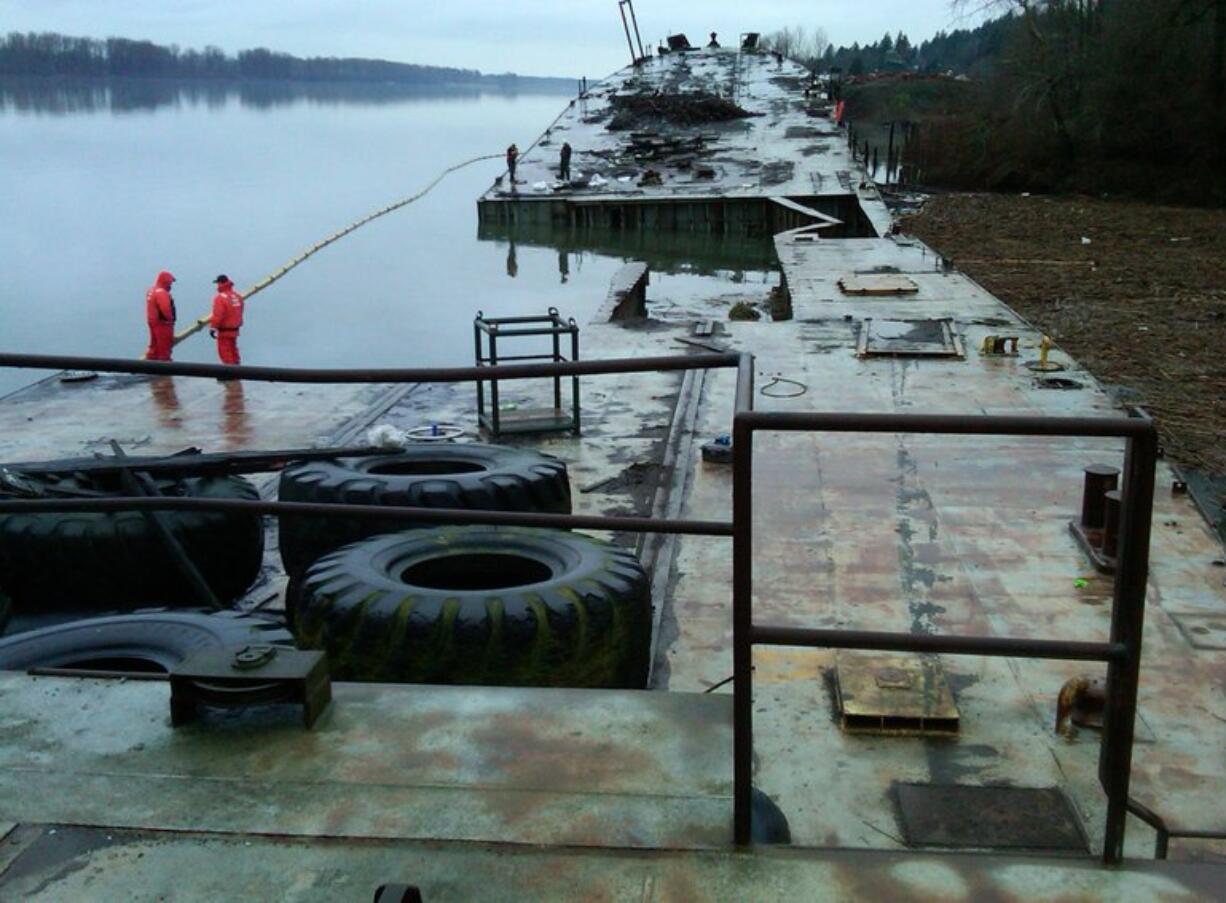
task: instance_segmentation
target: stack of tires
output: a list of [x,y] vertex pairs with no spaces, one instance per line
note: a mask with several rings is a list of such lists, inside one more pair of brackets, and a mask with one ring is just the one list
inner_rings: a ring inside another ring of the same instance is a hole
[[[127,610],[149,605],[196,606],[201,604],[170,556],[159,533],[144,514],[133,511],[113,513],[77,512],[47,512],[0,515],[0,593],[9,598],[14,615],[70,611],[82,613]],[[241,596],[257,578],[263,561],[264,533],[261,517],[252,514],[214,511],[160,512],[157,517],[175,537],[218,599],[229,602]],[[206,476],[156,481],[161,495],[212,499],[258,499],[258,493],[248,480],[233,476]],[[114,475],[78,473],[27,478],[51,497],[128,495]]]
[[[460,684],[640,688],[645,686],[651,633],[651,605],[647,578],[633,553],[585,535],[559,530],[479,526],[432,528],[418,521],[391,522],[293,515],[280,518],[280,554],[292,581],[286,607],[300,647],[326,649],[334,677],[355,680]],[[529,450],[477,444],[449,445],[422,444],[390,456],[301,463],[281,472],[280,500],[435,508],[571,513],[571,497],[565,463]]]
[[[202,605],[170,557],[161,536],[142,513],[42,512],[0,515],[0,634],[10,613],[14,616],[13,631],[0,638],[0,671],[44,667],[125,671],[167,671],[196,649],[254,643],[292,645],[294,638],[274,621],[233,612],[170,611]],[[158,519],[174,536],[218,599],[232,603],[252,585],[262,566],[265,532],[260,516],[230,511],[159,512]],[[259,494],[247,480],[229,475],[157,480],[162,495],[212,499],[257,500]],[[23,478],[49,497],[129,495],[113,474],[82,473]]]

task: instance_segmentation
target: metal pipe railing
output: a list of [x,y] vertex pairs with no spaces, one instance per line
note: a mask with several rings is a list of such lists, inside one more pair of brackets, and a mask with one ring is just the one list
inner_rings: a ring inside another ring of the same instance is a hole
[[1153,828],[1156,834],[1155,839],[1154,859],[1164,860],[1168,858],[1170,841],[1176,839],[1226,840],[1226,831],[1214,830],[1180,829],[1171,828],[1162,817],[1131,797],[1127,806],[1128,811]]
[[[880,414],[751,412],[738,392],[738,409],[734,418],[733,535],[734,837],[738,846],[751,844],[752,813],[753,719],[752,647],[755,643],[920,652],[1107,661],[1108,671],[1099,778],[1108,799],[1102,855],[1104,863],[1113,864],[1122,860],[1135,723],[1158,433],[1149,418],[1053,418],[1026,416],[969,416],[922,414]],[[753,555],[753,434],[760,431],[850,432],[1092,437],[1125,438],[1123,509],[1109,643],[985,637],[956,637],[843,630],[812,630],[755,624],[752,615]]]
[[28,499],[0,499],[0,514],[26,514],[44,512],[83,512],[106,513],[125,511],[151,512],[164,511],[218,511],[259,515],[308,515],[449,525],[476,524],[692,535],[732,536],[734,526],[728,522],[673,519],[667,520],[644,517],[578,515],[466,509],[268,501],[187,497],[138,497]]
[[296,368],[188,363],[51,355],[0,353],[0,367],[89,371],[165,376],[209,377],[266,382],[309,383],[446,383],[497,379],[508,380],[558,376],[574,376],[648,372],[660,372],[739,367],[741,355],[734,352],[614,359],[607,359],[553,363],[444,368],[368,368],[364,369]]
[[883,651],[902,651],[935,654],[970,654],[1013,657],[1034,657],[1059,660],[1108,661],[1123,660],[1127,654],[1127,647],[1121,643],[1106,643],[983,636],[961,636],[922,634],[911,634],[839,629],[812,629],[754,625],[751,630],[751,639],[754,645],[767,645]]

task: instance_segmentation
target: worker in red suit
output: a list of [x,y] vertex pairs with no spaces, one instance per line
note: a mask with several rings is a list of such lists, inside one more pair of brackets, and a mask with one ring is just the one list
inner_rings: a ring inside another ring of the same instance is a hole
[[233,282],[225,274],[216,277],[214,281],[217,291],[214,297],[210,322],[210,335],[216,339],[219,358],[223,364],[239,365],[241,363],[237,343],[238,332],[243,322],[244,300],[241,294],[234,290]]
[[146,293],[146,317],[150,333],[150,342],[144,359],[158,361],[170,361],[174,338],[174,329],[176,314],[171,288],[176,278],[170,273],[162,270],[158,275],[154,284]]

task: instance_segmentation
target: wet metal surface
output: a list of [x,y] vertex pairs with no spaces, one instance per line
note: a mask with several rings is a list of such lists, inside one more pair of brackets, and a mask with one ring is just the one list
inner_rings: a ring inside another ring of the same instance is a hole
[[155,835],[127,831],[49,826],[24,828],[32,834],[17,861],[0,878],[0,897],[33,901],[161,899],[192,902],[240,898],[315,903],[368,903],[377,885],[397,881],[419,886],[426,901],[584,900],[711,901],[783,899],[825,901],[907,900],[950,901],[1078,900],[1117,903],[1175,903],[1226,899],[1225,865],[1135,862],[1110,870],[1083,861],[998,855],[897,853],[838,850],[763,850],[753,855],[713,852],[594,850],[372,840],[360,843],[258,836],[209,836],[169,832]]
[[0,401],[0,460],[9,461],[110,453],[109,439],[118,440],[129,454],[171,453],[193,445],[212,452],[251,448],[306,447],[343,429],[350,420],[363,417],[389,393],[404,394],[406,386],[295,385],[202,379],[104,374],[92,382],[67,384],[51,378],[14,393]]
[[[1078,516],[1084,467],[1093,463],[1121,464],[1121,445],[1112,439],[762,434],[755,444],[755,620],[789,626],[1105,641],[1111,583],[1092,569],[1068,531],[1068,520]],[[1050,355],[1087,389],[1057,393],[1039,389],[1023,362],[1037,355],[1040,335],[1001,303],[910,238],[805,242],[784,234],[776,242],[797,318],[789,323],[729,324],[730,341],[757,354],[760,381],[777,372],[808,387],[798,398],[756,398],[759,410],[806,411],[828,410],[1116,416],[1119,412],[1089,374],[1055,347]],[[1094,845],[1101,841],[1104,797],[1098,781],[1098,733],[1084,728],[1068,740],[1053,731],[1056,697],[1064,682],[1095,667],[1068,663],[941,656],[962,719],[958,739],[855,736],[838,730],[832,652],[761,647],[755,651],[755,785],[781,802],[798,844],[887,848],[901,846],[889,794],[891,781],[1060,787],[1068,794]],[[1226,702],[1222,651],[1195,649],[1174,618],[1226,611],[1219,545],[1184,495],[1168,493],[1169,472],[1159,467],[1132,793],[1188,828],[1226,828],[1217,801],[1226,790]],[[732,666],[727,548],[714,539],[679,540],[678,574],[664,626],[673,625],[656,672],[672,689],[702,689],[727,678]],[[883,318],[954,318],[971,346],[1003,331],[1020,336],[1018,357],[971,356],[963,361],[856,358],[854,321],[866,315]],[[836,284],[846,272],[887,266],[910,275],[920,290],[907,298],[847,299]],[[726,469],[696,463],[684,516],[712,516],[726,511],[732,482]],[[709,433],[719,429],[733,389],[728,374],[713,374],[698,422]],[[1129,852],[1150,857],[1154,834],[1135,819],[1129,821]],[[1171,855],[1215,855],[1210,847],[1174,842]]]
[[302,730],[300,708],[211,713],[172,730],[166,684],[35,677],[0,672],[0,817],[10,821],[309,836],[387,837],[630,847],[716,847],[728,843],[730,828],[731,736],[729,700],[725,697],[607,691],[486,689],[335,684],[333,703],[309,733]]

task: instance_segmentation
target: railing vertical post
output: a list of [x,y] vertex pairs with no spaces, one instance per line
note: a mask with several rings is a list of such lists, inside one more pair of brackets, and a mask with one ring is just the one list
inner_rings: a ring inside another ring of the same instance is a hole
[[[554,330],[551,335],[552,345],[552,360],[556,363],[563,360],[560,348],[560,335],[557,329],[562,325],[556,314],[555,310],[551,308],[550,311],[553,316],[553,322]],[[553,379],[554,401],[554,408],[559,416],[561,412],[561,375],[555,375]]]
[[[492,427],[492,434],[496,439],[500,434],[500,405],[498,381],[496,378],[490,380],[490,392]],[[489,356],[488,360],[491,367],[497,367],[497,324],[491,324],[488,331],[489,349]]]
[[[484,361],[481,334],[481,323],[483,319],[483,312],[479,310],[474,321],[474,349],[475,359],[474,366],[479,367],[483,366]],[[478,377],[476,384],[478,419],[479,428],[483,423],[485,416],[484,381]]]
[[1146,591],[1157,443],[1156,433],[1152,428],[1148,431],[1129,437],[1126,448],[1122,488],[1123,504],[1118,561],[1114,589],[1110,642],[1124,644],[1128,651],[1126,660],[1109,662],[1107,676],[1107,693],[1099,774],[1108,802],[1102,856],[1105,864],[1116,864],[1122,860],[1128,804],[1132,748],[1134,733]]
[[[572,403],[573,433],[579,436],[581,429],[581,421],[580,385],[579,378],[576,374],[572,379]],[[574,363],[579,361],[579,330],[575,320],[571,318],[568,322],[571,336],[571,359]]]
[[734,840],[737,845],[748,845],[751,841],[752,764],[753,750],[752,721],[752,555],[752,429],[738,412],[733,421],[733,684],[734,774]]

